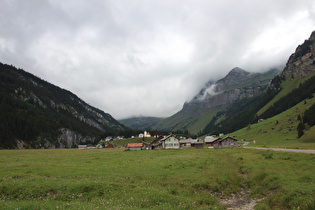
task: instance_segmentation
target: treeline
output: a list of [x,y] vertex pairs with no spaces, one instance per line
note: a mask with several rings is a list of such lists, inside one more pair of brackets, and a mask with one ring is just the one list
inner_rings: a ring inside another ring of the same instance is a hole
[[315,93],[315,76],[314,76],[309,79],[303,83],[300,84],[299,87],[293,90],[288,94],[280,99],[276,102],[263,113],[260,117],[261,118],[268,118],[278,114],[294,106],[304,100],[308,98],[312,98],[313,97],[313,93]]
[[[314,126],[315,124],[315,105],[314,103],[311,107],[304,112],[303,116],[302,118],[299,114],[298,117],[299,123],[297,127],[298,135],[299,138],[304,135],[304,131],[306,128],[306,124],[310,126]],[[306,104],[306,101],[305,102]]]

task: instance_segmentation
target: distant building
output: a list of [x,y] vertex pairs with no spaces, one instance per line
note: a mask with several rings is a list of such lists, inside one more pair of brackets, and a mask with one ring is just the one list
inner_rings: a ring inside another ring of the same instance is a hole
[[165,137],[163,136],[158,136],[157,138],[150,143],[151,149],[159,149],[164,148],[161,146],[163,146],[161,142],[161,140]]
[[87,145],[78,145],[78,149],[87,149]]
[[214,148],[216,143],[222,138],[218,138],[211,136],[206,136],[204,140],[205,143],[207,148]]
[[209,136],[208,135],[205,139],[205,143],[207,148],[216,148],[233,147],[237,147],[237,140],[233,138],[228,136],[222,139],[223,138],[216,138]]
[[151,137],[151,134],[149,132],[145,131],[143,132],[145,133],[141,133],[137,136],[140,138],[146,137],[144,138],[148,137]]
[[105,138],[105,141],[110,141],[114,138],[111,136],[109,136]]
[[162,136],[161,136],[156,139],[152,142],[150,144],[152,149],[162,149],[160,148],[167,149],[178,149],[180,148],[179,139],[174,135],[169,135],[164,137]]
[[145,145],[142,143],[128,143],[127,148],[129,148],[131,150],[140,150],[145,149]]
[[114,148],[114,145],[112,144],[109,144],[105,145],[105,148]]
[[88,149],[92,149],[97,148],[92,144],[90,144],[85,147]]
[[150,133],[146,131],[144,131],[144,137],[151,137]]
[[180,140],[179,143],[180,141],[180,148],[203,148],[203,144],[205,144],[201,141],[198,140],[200,139],[193,139],[189,138],[189,139]]
[[162,139],[161,138],[162,148],[167,149],[178,149],[180,148],[179,139],[175,137],[177,136],[172,135],[168,135],[170,136],[167,136]]

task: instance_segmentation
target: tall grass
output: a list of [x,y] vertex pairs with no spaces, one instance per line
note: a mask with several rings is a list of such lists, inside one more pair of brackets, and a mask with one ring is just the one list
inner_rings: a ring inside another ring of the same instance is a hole
[[255,151],[235,148],[218,150],[210,149],[156,150],[146,151],[125,151],[121,149],[81,150],[73,149],[61,150],[0,150],[0,209],[51,209],[62,208],[79,209],[110,208],[129,209],[133,208],[140,209],[174,209],[183,208],[188,209],[225,208],[218,202],[217,195],[228,197],[244,189],[250,190],[252,198],[268,197],[257,207],[304,208],[311,206],[314,201],[315,178],[314,155],[304,154],[295,154],[267,151]]

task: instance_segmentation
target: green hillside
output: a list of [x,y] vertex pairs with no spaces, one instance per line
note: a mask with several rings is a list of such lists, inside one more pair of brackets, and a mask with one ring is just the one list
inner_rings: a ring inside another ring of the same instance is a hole
[[[305,133],[301,138],[298,138],[298,134],[297,127],[299,123],[298,116],[303,116],[304,112],[308,109],[315,104],[315,99],[314,97],[311,99],[307,99],[303,101],[291,108],[273,117],[269,118],[262,122],[253,124],[248,127],[243,128],[239,130],[229,134],[240,140],[243,139],[250,142],[249,145],[250,146],[279,147],[294,148],[315,149],[315,128],[314,126],[306,128]],[[256,140],[256,144],[254,145],[252,140]]]
[[[196,114],[196,112],[192,112],[186,113],[179,112],[172,116],[168,118],[161,120],[155,127],[161,130],[171,130],[169,131],[176,130],[187,130],[191,133],[193,134],[197,134],[201,132],[205,126],[216,114],[219,110],[215,110],[217,111],[209,111],[202,114],[203,115]],[[222,105],[221,110],[223,107]]]
[[308,77],[295,79],[293,80],[282,81],[281,86],[280,84],[281,90],[268,104],[267,104],[261,109],[257,112],[258,117],[259,116],[261,115],[276,102],[280,100],[281,98],[285,96],[293,90],[299,87],[299,85],[309,79],[313,76],[315,75],[315,74],[311,74],[313,75],[309,75]]
[[132,129],[137,130],[149,130],[160,121],[164,118],[152,117],[147,117],[141,116],[139,117],[133,117],[125,119],[123,119],[119,120],[120,123]]

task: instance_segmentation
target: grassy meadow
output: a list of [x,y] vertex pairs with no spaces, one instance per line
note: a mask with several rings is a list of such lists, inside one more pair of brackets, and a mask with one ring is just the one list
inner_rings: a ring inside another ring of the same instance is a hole
[[[244,128],[229,134],[239,140],[243,139],[250,142],[249,146],[279,147],[284,148],[311,149],[315,149],[315,130],[314,126],[310,128],[308,127],[304,130],[305,134],[300,138],[298,138],[297,127],[299,122],[297,119],[298,115],[303,116],[304,112],[311,106],[315,103],[315,97],[311,98],[313,99],[308,99],[285,111],[271,118],[269,118],[262,122],[250,125],[250,130],[246,127]],[[253,140],[256,140],[256,145],[253,144]]]
[[220,202],[220,198],[229,199],[234,193],[247,192],[249,197],[257,201],[256,209],[314,209],[315,187],[315,155],[294,153],[265,151],[237,148],[222,149],[205,149],[157,150],[127,151],[123,149],[95,149],[89,150],[67,149],[43,150],[0,150],[0,209],[126,209],[227,209]]

